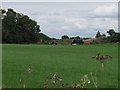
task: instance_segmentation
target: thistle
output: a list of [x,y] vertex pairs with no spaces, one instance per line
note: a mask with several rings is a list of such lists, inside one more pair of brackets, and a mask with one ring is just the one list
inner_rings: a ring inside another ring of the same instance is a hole
[[112,59],[112,56],[108,55],[102,55],[100,56],[99,52],[96,56],[92,56],[92,58],[97,60],[101,62],[102,68],[102,87],[104,87],[104,66],[105,60]]
[[48,86],[51,86],[53,88],[57,88],[58,86],[65,87],[65,85],[67,84],[63,83],[63,81],[59,74],[57,73],[50,73],[47,77],[47,79],[45,83],[44,84],[44,88],[48,88]]

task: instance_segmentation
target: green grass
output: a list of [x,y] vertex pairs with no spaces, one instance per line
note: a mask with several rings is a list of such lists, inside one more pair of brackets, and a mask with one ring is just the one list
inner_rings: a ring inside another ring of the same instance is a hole
[[[105,66],[105,70],[104,87],[109,88],[113,88],[118,87],[117,83],[118,75],[118,46],[114,44],[94,45],[80,45],[76,46],[66,45],[58,45],[54,46],[50,45],[27,45],[7,44],[3,44],[3,52],[2,50],[3,56],[2,55],[3,63],[3,87],[10,88],[18,88],[22,87],[20,83],[19,84],[19,80],[25,78],[24,72],[29,66],[30,65],[33,71],[27,78],[26,88],[43,88],[43,85],[46,80],[46,76],[50,73],[58,72],[61,76],[64,81],[65,82],[69,84],[76,82],[79,82],[83,75],[88,74],[91,72],[93,72],[93,73],[97,70],[98,88],[102,87],[102,85],[101,80],[102,82],[101,64],[99,61],[95,60],[92,59],[91,56],[95,56],[98,53],[105,55],[103,54],[108,54],[112,56],[114,58],[111,60],[106,61]],[[94,87],[92,83],[87,87]]]

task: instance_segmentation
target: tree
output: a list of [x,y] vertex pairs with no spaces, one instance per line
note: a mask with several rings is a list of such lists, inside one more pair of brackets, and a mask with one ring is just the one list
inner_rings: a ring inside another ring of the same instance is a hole
[[102,36],[106,37],[106,34],[102,34]]
[[43,44],[44,42],[44,44],[48,44],[50,42],[51,38],[46,35],[42,33],[37,34],[39,35],[39,42]]
[[115,33],[114,29],[110,29],[109,31],[106,32],[111,36],[114,36],[115,34]]
[[0,9],[0,11],[2,14],[6,13],[6,10],[4,9]]
[[17,29],[17,28],[15,20],[15,12],[14,14],[13,10],[9,9],[8,10],[6,13],[6,17],[5,15],[2,21],[2,32],[3,38],[3,42],[13,43],[17,41],[15,40],[16,38],[15,39],[16,33],[15,33]]
[[37,22],[31,19],[26,15],[18,13],[17,13],[12,9],[8,9],[8,11],[6,11],[6,14],[2,20],[2,27],[3,25],[2,32],[3,37],[2,35],[3,44],[4,43],[34,43],[39,41],[39,35],[38,35],[41,30],[40,31],[40,27],[41,26],[37,25]]
[[4,17],[5,12],[6,13],[5,9],[0,9],[0,19],[3,19]]
[[78,36],[74,37],[70,37],[70,39],[80,39],[80,37]]
[[80,39],[80,37],[78,36],[76,36],[75,39]]
[[25,15],[23,16],[17,20],[17,25],[19,28],[19,32],[22,36],[22,42],[25,43],[30,43],[39,41],[39,36],[38,35],[40,31],[39,27],[41,26],[37,25],[37,22],[33,20],[32,20],[27,16]]
[[96,35],[96,39],[97,38],[101,37],[101,33],[98,31]]
[[62,41],[64,39],[68,39],[70,38],[66,35],[65,35],[61,37]]
[[114,29],[110,29],[110,30],[106,32],[111,36],[107,38],[111,41],[109,42],[119,42],[120,44],[120,33],[119,32],[115,32],[115,30]]
[[106,32],[110,35],[108,36],[107,38],[105,34],[100,34],[99,30],[96,35],[96,37],[102,37],[99,39],[95,40],[95,43],[117,43],[115,42],[120,43],[120,33],[119,32],[115,32],[115,30],[113,29],[108,29],[110,30]]

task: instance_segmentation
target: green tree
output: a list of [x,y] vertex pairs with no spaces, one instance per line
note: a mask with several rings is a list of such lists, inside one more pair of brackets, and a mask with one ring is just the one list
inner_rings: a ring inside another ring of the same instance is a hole
[[78,36],[74,37],[70,37],[70,39],[80,39],[80,37]]
[[0,11],[2,14],[6,13],[6,10],[4,9],[0,9]]
[[42,33],[37,34],[39,35],[39,42],[42,44],[48,44],[50,42],[51,38],[46,35]]
[[80,37],[78,36],[76,36],[75,39],[80,39]]
[[110,29],[110,30],[106,32],[111,36],[107,38],[111,41],[109,42],[119,42],[120,44],[120,33],[119,32],[115,32],[115,30],[114,29]]
[[2,21],[2,28],[3,42],[5,42],[3,41],[10,43],[15,43],[16,41],[16,37],[15,39],[16,33],[17,28],[15,20],[16,18],[15,19],[15,14],[11,9],[7,9],[9,10],[6,12],[6,16],[4,16],[4,19]]
[[34,43],[39,41],[39,35],[38,35],[41,30],[40,31],[40,27],[41,26],[37,25],[37,22],[31,19],[26,15],[18,13],[17,13],[12,9],[8,9],[8,11],[6,11],[6,14],[2,20],[2,27],[3,25],[2,31],[3,37],[2,35],[3,43]]
[[6,13],[5,9],[0,9],[0,19],[4,18],[4,14]]
[[60,38],[63,40],[64,39],[68,39],[70,38],[66,35],[64,35]]
[[38,35],[40,31],[39,27],[41,26],[37,25],[37,22],[33,20],[32,20],[27,16],[25,15],[23,16],[17,20],[17,25],[19,29],[19,33],[21,34],[22,38],[22,42],[24,43],[28,43],[37,42],[39,39],[39,35]]
[[97,38],[101,37],[101,33],[98,31],[96,35],[96,39]]
[[103,34],[101,35],[105,37],[106,35],[107,34]]
[[111,36],[114,36],[115,34],[115,33],[114,29],[110,29],[109,31],[106,32]]

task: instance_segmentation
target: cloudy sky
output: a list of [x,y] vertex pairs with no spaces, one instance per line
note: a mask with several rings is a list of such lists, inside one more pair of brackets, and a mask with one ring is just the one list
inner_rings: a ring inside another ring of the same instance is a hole
[[116,29],[114,30],[118,31],[118,5],[117,7],[118,3],[116,2],[3,2],[2,4],[2,8],[9,9],[7,8],[11,8],[13,9],[17,12],[22,13],[27,15],[34,20],[36,20],[41,27],[42,32],[46,34],[51,37],[59,38],[63,35],[67,35],[71,37],[73,36],[88,37],[95,37],[95,35],[98,30],[102,33],[107,33],[105,32],[111,28]]

